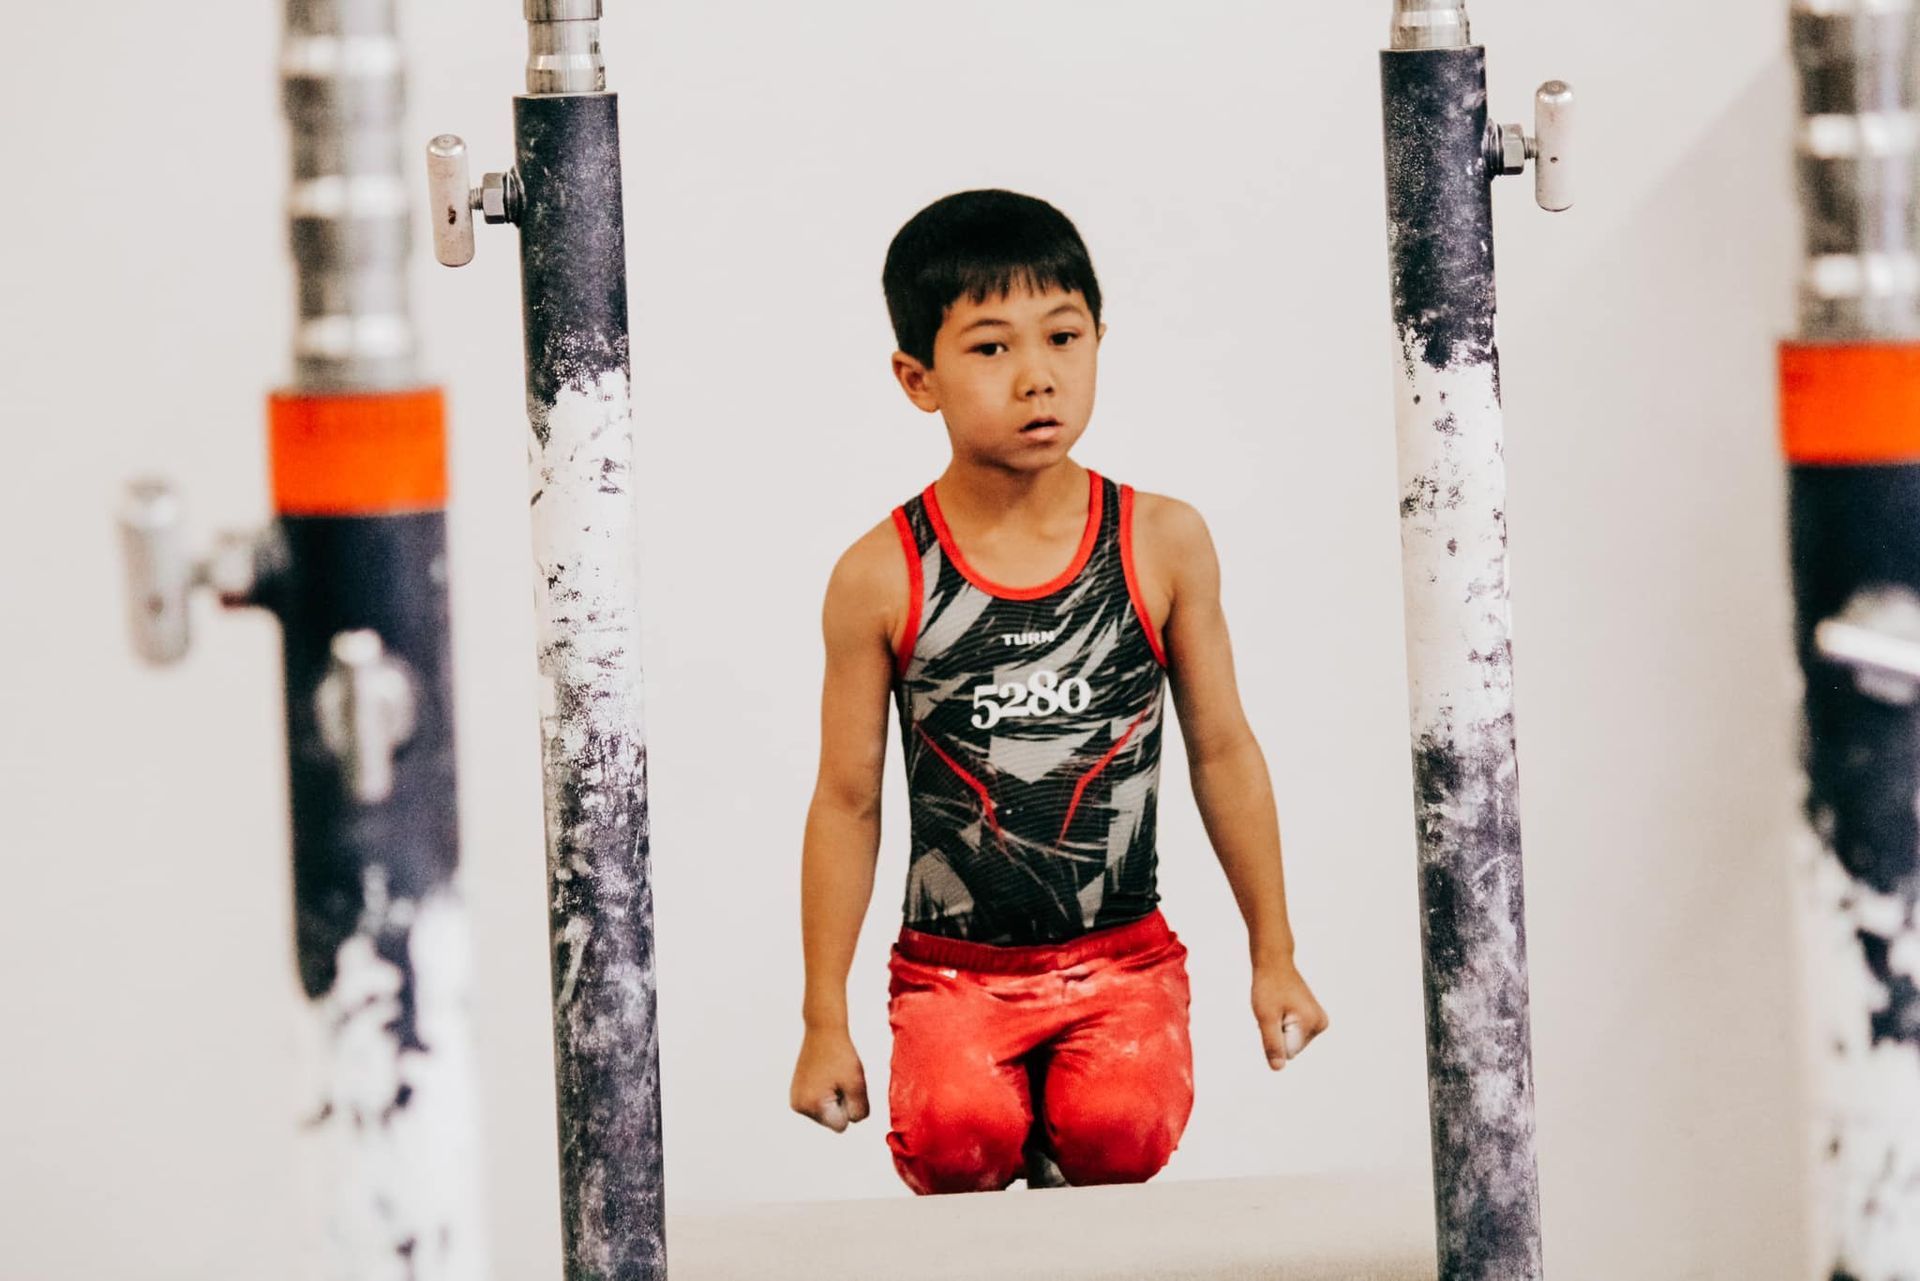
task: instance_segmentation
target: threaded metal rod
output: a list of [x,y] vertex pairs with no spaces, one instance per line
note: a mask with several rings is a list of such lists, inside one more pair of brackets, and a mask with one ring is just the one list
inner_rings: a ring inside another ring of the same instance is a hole
[[403,175],[404,71],[392,0],[288,0],[281,65],[283,104],[290,131],[292,180],[288,211],[292,251],[297,265],[298,315],[294,341],[294,388],[304,392],[392,390],[418,385],[417,345],[410,313],[407,273],[411,203]]
[[605,92],[606,74],[599,41],[602,0],[525,0],[525,15],[528,25],[529,56],[527,68],[528,94],[536,96]]
[[1805,219],[1806,260],[1800,288],[1802,337],[1818,341],[1920,337],[1920,256],[1916,252],[1916,162],[1920,157],[1920,115],[1916,114],[1915,58],[1920,12],[1913,0],[1795,0],[1791,17],[1793,54],[1799,75],[1802,112],[1796,140],[1799,186]]
[[1394,51],[1406,51],[1467,48],[1472,44],[1470,26],[1465,0],[1396,0],[1389,48]]

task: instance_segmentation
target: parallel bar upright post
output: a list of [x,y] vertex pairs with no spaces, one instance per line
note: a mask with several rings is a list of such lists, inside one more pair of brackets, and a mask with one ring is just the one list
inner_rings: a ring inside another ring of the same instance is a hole
[[640,638],[641,623],[633,482],[634,444],[617,97],[599,86],[569,91],[563,74],[541,68],[540,45],[569,46],[567,20],[537,21],[539,15],[589,7],[527,0],[536,44],[528,94],[515,99],[536,585],[552,941],[554,1019],[567,1274],[570,1281],[665,1277],[664,1190],[652,892]]
[[487,1274],[468,998],[472,943],[459,885],[441,393],[422,382],[406,284],[411,227],[405,167],[405,71],[394,0],[289,0],[281,69],[294,172],[288,218],[298,278],[293,384],[271,401],[277,564],[261,596],[283,621],[299,973],[312,1006],[310,1143],[325,1170],[327,1277],[349,1281],[480,1281]]
[[1920,238],[1920,95],[1915,82],[1920,10],[1909,0],[1795,0],[1790,21],[1802,112],[1795,145],[1806,236],[1799,335],[1781,347],[1781,379],[1799,657],[1805,675],[1806,833],[1799,862],[1815,1053],[1817,1152],[1815,1257],[1804,1275],[1827,1281],[1913,1281],[1920,1276]]
[[1490,153],[1499,135],[1489,127],[1484,50],[1471,43],[1464,3],[1400,0],[1382,69],[1404,582],[1439,1263],[1442,1281],[1529,1281],[1542,1275],[1508,589],[1505,473],[1495,303]]
[[427,149],[436,239],[442,263],[458,267],[473,257],[472,214],[519,225],[523,301],[551,939],[551,966],[566,1278],[570,1281],[645,1281],[666,1276],[662,1136],[646,749],[642,714],[641,621],[634,488],[634,444],[617,97],[608,92],[600,47],[601,0],[524,0],[529,35],[528,92],[514,99],[515,167],[468,189],[465,143],[447,134]]
[[287,217],[297,285],[291,382],[268,402],[273,521],[262,531],[226,537],[204,558],[187,548],[179,499],[164,481],[136,484],[123,513],[135,644],[154,663],[178,661],[189,647],[190,591],[209,585],[229,607],[265,607],[282,625],[296,971],[304,994],[302,1168],[313,1228],[291,1273],[334,1281],[484,1281],[487,1269],[468,997],[471,945],[459,886],[446,524],[447,486],[442,395],[421,380],[407,287],[410,223],[404,160],[405,69],[393,0],[287,0],[279,70],[292,162]]

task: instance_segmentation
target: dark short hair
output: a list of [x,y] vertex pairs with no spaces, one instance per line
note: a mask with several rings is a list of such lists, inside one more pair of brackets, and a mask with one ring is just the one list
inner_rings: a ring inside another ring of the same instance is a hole
[[889,249],[883,272],[883,286],[899,350],[931,366],[935,337],[950,308],[963,297],[978,304],[1022,286],[1038,291],[1055,288],[1082,293],[1096,326],[1101,318],[1101,293],[1086,245],[1071,220],[1047,202],[1004,189],[970,190],[945,197],[920,211],[897,233]]

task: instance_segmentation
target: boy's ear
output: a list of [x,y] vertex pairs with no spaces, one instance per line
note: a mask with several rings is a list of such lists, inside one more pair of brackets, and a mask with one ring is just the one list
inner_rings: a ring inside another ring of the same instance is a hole
[[1107,325],[1104,321],[1099,323],[1096,328],[1096,337],[1097,341],[1103,341],[1107,331]]
[[931,370],[916,358],[903,352],[895,352],[892,357],[893,373],[910,401],[923,412],[932,413],[939,410],[939,398]]

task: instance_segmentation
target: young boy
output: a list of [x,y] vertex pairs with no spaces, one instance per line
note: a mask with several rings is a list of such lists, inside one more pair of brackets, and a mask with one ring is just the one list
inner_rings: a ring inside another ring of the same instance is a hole
[[913,405],[944,417],[953,459],[939,479],[859,540],[838,562],[826,593],[822,761],[803,846],[804,1039],[789,1098],[794,1109],[839,1132],[869,1113],[863,1069],[848,1030],[846,982],[874,879],[890,695],[899,709],[910,794],[912,851],[903,930],[890,958],[893,1049],[888,1143],[903,1180],[921,1194],[1003,1189],[1048,1156],[1070,1185],[1147,1181],[1163,1167],[1181,1137],[1193,1103],[1185,950],[1157,911],[1155,826],[1165,673],[1170,678],[1202,818],[1247,924],[1253,965],[1252,1005],[1269,1064],[1278,1071],[1329,1023],[1294,963],[1271,781],[1238,699],[1210,535],[1191,506],[1114,484],[1069,457],[1093,414],[1101,295],[1085,245],[1069,220],[1045,202],[1003,191],[971,191],[937,201],[902,228],[888,253],[883,282],[899,347],[892,370]]

